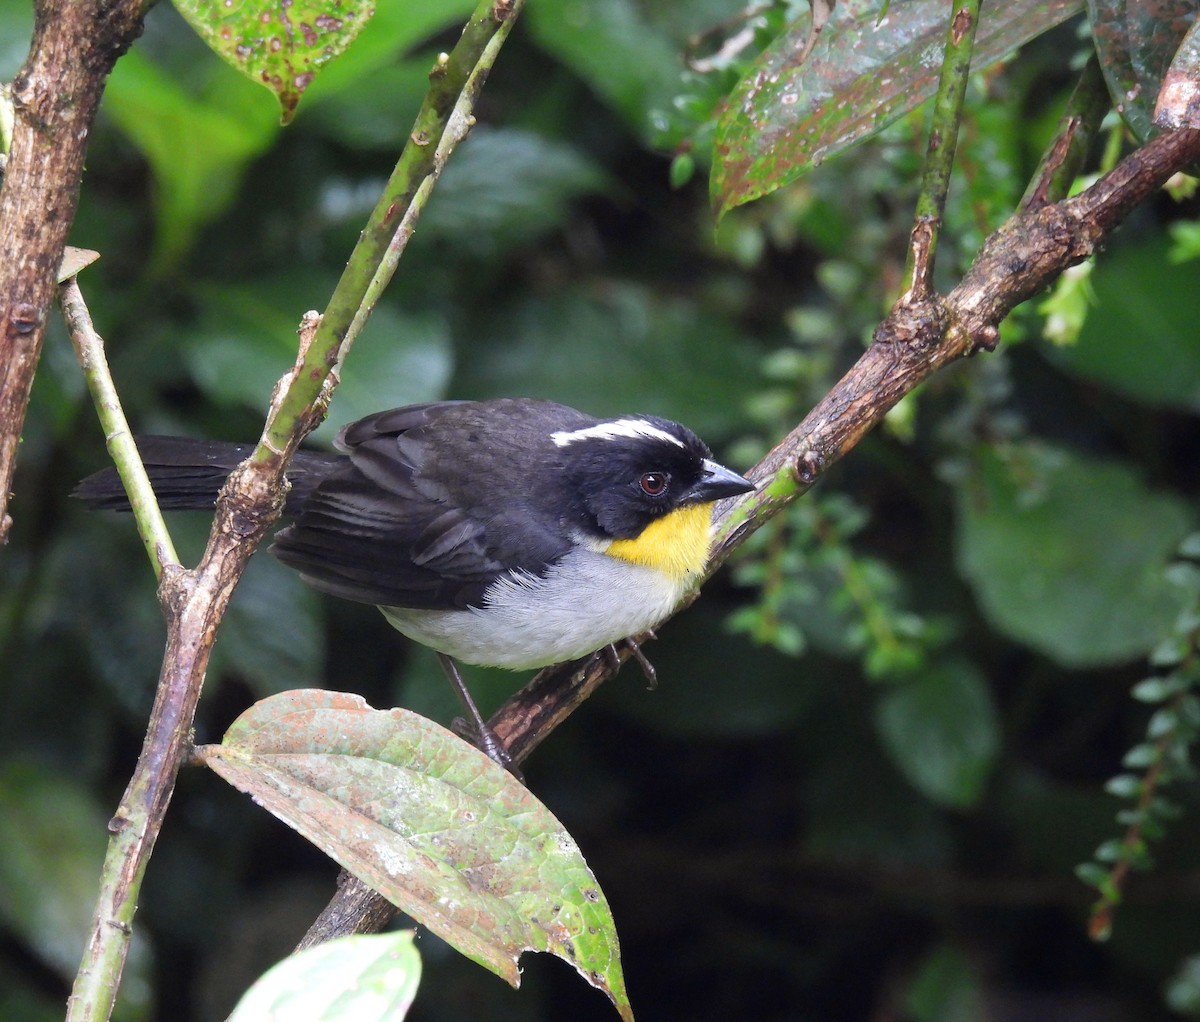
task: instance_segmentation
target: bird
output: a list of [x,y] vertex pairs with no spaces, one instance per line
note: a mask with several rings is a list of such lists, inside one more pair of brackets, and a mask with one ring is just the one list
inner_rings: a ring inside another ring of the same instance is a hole
[[[546,399],[498,398],[472,401],[434,401],[376,412],[341,428],[330,452],[300,450],[290,463],[283,515],[291,520],[270,544],[269,552],[318,590],[344,599],[377,606],[396,631],[436,652],[487,753],[504,764],[506,755],[484,722],[458,671],[457,663],[526,670],[577,659],[655,628],[699,581],[710,554],[714,502],[754,491],[754,483],[714,460],[710,449],[689,428],[665,418],[640,414],[603,419]],[[162,509],[211,509],[228,474],[251,453],[253,445],[149,435],[136,442]],[[72,494],[93,509],[130,509],[116,470],[110,467],[81,480]]]

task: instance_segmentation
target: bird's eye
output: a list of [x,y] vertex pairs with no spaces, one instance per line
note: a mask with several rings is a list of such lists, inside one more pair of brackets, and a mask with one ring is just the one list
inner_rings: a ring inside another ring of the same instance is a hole
[[642,492],[648,496],[655,497],[662,495],[668,486],[669,476],[664,472],[647,472],[640,477],[639,484]]

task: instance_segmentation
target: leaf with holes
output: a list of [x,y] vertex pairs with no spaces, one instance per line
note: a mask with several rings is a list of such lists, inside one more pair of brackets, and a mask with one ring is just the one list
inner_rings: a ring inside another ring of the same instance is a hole
[[175,6],[212,50],[239,71],[275,92],[281,105],[281,123],[291,122],[302,95],[320,69],[345,50],[375,11],[370,0],[278,0],[271,4],[246,0],[175,0]]
[[524,950],[547,951],[571,963],[585,979],[609,995],[623,1019],[633,1018],[624,986],[617,939],[608,904],[573,839],[543,805],[510,774],[443,727],[404,709],[374,710],[356,695],[297,689],[256,703],[230,727],[221,745],[199,748],[199,758],[392,902],[470,958],[518,986],[518,958]]
[[[799,17],[766,49],[732,93],[716,131],[711,197],[718,216],[741,204],[767,194],[792,181],[827,158],[872,135],[924,101],[936,91],[950,7],[941,0],[909,0],[893,4],[882,18],[878,0],[841,0],[818,35],[812,32],[808,14]],[[973,69],[979,70],[1082,9],[1081,0],[1013,0],[984,6],[976,38]]]

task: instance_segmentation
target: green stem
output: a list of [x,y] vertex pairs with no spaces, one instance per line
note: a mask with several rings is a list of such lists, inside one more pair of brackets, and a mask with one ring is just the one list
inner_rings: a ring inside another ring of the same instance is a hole
[[473,104],[525,0],[484,0],[476,8],[451,54],[440,58],[430,74],[431,85],[415,121],[407,143],[329,301],[314,336],[297,367],[294,382],[267,423],[255,459],[266,460],[288,448],[300,420],[307,419],[330,373],[339,365],[369,317],[412,234],[414,226],[449,155],[471,126]]
[[161,577],[164,565],[179,565],[178,557],[125,416],[106,359],[103,340],[96,332],[76,278],[72,276],[60,284],[59,297],[65,320],[106,438],[107,447],[129,497],[137,528],[157,578]]
[[919,300],[932,294],[932,278],[938,242],[953,165],[967,82],[969,74],[981,0],[963,0],[953,5],[946,40],[938,91],[936,95],[922,182],[915,209],[916,224],[906,266],[904,295],[906,300]]

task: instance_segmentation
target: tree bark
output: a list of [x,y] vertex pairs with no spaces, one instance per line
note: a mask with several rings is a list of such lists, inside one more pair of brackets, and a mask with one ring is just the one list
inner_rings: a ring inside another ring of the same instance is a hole
[[142,30],[143,5],[139,0],[36,0],[34,32],[29,55],[11,85],[15,119],[12,143],[0,197],[0,546],[6,542],[12,523],[8,508],[17,450],[51,303],[54,299],[57,272],[77,206],[89,134],[109,72]]

